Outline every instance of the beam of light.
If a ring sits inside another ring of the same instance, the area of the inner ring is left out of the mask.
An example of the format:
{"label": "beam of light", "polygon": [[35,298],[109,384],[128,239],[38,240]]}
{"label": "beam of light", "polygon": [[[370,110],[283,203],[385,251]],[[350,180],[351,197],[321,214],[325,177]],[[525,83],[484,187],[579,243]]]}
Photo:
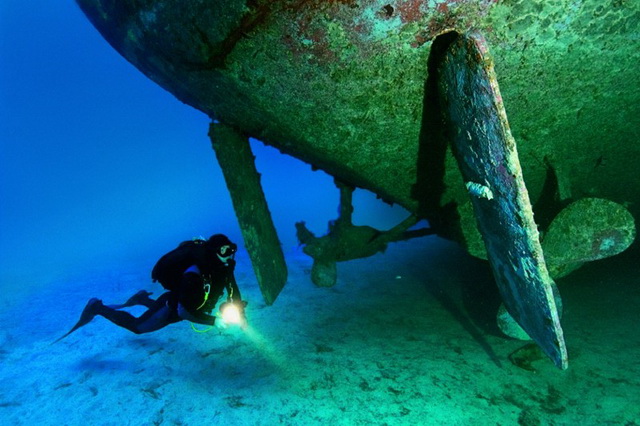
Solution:
{"label": "beam of light", "polygon": [[234,334],[244,334],[249,342],[253,345],[261,357],[273,365],[279,372],[280,377],[288,381],[292,379],[294,383],[299,378],[296,372],[300,371],[296,364],[291,361],[285,354],[284,350],[275,346],[270,339],[265,337],[258,329],[248,323],[241,309],[236,305],[230,302],[226,302],[221,305],[217,315],[218,319],[215,327],[226,330]]}
{"label": "beam of light", "polygon": [[290,371],[292,366],[286,356],[284,356],[283,351],[275,348],[271,341],[264,337],[264,336],[259,330],[252,326],[247,324],[243,329],[245,334],[249,340],[256,348],[262,356],[283,372]]}
{"label": "beam of light", "polygon": [[[256,348],[260,352],[262,356],[284,372],[291,367],[286,359],[282,355],[281,351],[276,350],[273,344],[261,333],[247,322],[246,319],[237,305],[231,302],[225,302],[220,307],[218,314],[218,320],[215,326],[227,330],[234,328],[239,327],[248,339]],[[286,366],[289,368],[283,368]]]}

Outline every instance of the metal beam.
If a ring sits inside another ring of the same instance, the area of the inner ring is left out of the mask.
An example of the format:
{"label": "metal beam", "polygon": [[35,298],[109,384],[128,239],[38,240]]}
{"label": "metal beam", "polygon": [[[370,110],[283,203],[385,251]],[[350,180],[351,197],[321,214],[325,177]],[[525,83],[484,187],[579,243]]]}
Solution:
{"label": "metal beam", "polygon": [[213,122],[210,126],[209,134],[211,142],[225,179],[242,233],[245,245],[251,260],[258,283],[265,301],[268,305],[272,305],[287,281],[287,269],[281,246],[260,182],[260,175],[257,171],[248,138],[229,126]]}

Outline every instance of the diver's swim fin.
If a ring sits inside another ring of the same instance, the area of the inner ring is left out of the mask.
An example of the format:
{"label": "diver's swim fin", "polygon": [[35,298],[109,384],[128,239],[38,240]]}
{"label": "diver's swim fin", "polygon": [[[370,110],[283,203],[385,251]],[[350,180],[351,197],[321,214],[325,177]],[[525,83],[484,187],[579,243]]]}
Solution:
{"label": "diver's swim fin", "polygon": [[96,315],[98,310],[102,306],[102,301],[96,298],[91,298],[83,310],[79,320],[72,329],[52,343],[56,343],[75,331],[79,328],[89,323]]}

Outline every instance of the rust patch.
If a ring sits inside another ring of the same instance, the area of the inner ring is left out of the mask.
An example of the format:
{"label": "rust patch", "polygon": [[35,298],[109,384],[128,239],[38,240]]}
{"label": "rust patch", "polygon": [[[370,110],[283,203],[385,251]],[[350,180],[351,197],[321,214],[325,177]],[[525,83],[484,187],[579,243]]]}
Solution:
{"label": "rust patch", "polygon": [[[220,68],[224,68],[226,59],[233,50],[239,41],[268,21],[270,16],[278,16],[283,12],[293,12],[298,13],[309,10],[320,11],[328,11],[332,8],[345,6],[353,8],[358,7],[357,0],[309,0],[287,1],[259,0],[248,0],[246,4],[248,11],[244,14],[236,27],[229,33],[225,39],[216,46],[214,54],[209,58],[205,67],[209,69]],[[319,46],[318,53],[326,55],[326,50]],[[322,37],[319,33],[315,35],[318,38]]]}
{"label": "rust patch", "polygon": [[264,23],[273,12],[278,3],[267,0],[248,0],[246,5],[248,10],[243,16],[238,24],[227,36],[224,40],[217,45],[216,52],[208,60],[205,68],[211,69],[220,68],[224,68],[226,59],[241,39],[253,31],[259,26]]}
{"label": "rust patch", "polygon": [[421,0],[402,0],[397,3],[396,8],[401,20],[404,24],[421,21],[424,16],[425,12],[421,7],[424,6],[425,2]]}

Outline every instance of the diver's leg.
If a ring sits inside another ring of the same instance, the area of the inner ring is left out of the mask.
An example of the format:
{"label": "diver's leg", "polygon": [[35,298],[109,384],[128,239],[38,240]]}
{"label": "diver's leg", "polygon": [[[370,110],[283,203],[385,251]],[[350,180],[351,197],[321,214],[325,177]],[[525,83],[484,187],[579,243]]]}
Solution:
{"label": "diver's leg", "polygon": [[140,305],[150,308],[157,302],[149,297],[153,293],[141,290],[129,298],[124,304],[116,305],[108,305],[106,306],[112,309],[120,309],[133,306]]}
{"label": "diver's leg", "polygon": [[152,332],[160,329],[170,324],[177,322],[181,320],[167,303],[170,293],[165,293],[153,303],[146,312],[137,318],[127,312],[111,308],[100,303],[95,309],[96,315],[102,316],[117,325],[137,334]]}
{"label": "diver's leg", "polygon": [[105,306],[102,301],[96,298],[90,299],[82,312],[79,320],[72,329],[54,342],[55,343],[61,340],[81,327],[91,322],[96,315],[102,316],[117,325],[127,329],[137,334],[145,333],[157,330],[176,322],[181,321],[181,318],[175,313],[175,309],[168,306],[168,302],[171,296],[171,292],[167,292],[162,295],[151,305],[147,311],[138,318],[128,313],[109,306]]}

